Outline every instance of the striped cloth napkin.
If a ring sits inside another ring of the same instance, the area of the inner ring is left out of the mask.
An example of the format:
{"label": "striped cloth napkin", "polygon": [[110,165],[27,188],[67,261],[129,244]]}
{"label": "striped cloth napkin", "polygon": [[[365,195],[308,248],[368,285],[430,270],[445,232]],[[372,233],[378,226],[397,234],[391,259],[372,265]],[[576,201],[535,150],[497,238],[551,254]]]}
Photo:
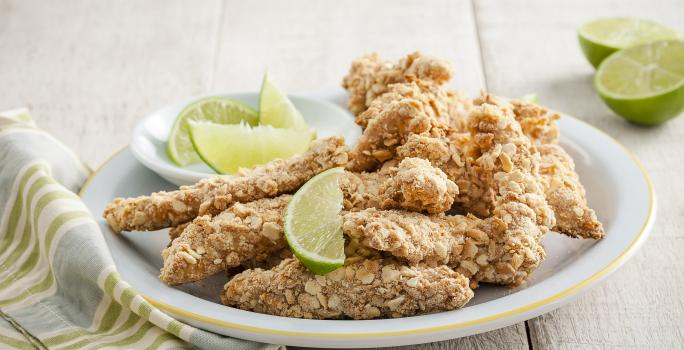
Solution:
{"label": "striped cloth napkin", "polygon": [[140,349],[175,348],[232,349],[278,349],[283,347],[224,337],[194,328],[169,317],[143,299],[138,293],[119,277],[98,225],[76,193],[91,172],[73,153],[53,137],[37,128],[25,109],[0,113],[0,348],[39,349],[125,348]]}

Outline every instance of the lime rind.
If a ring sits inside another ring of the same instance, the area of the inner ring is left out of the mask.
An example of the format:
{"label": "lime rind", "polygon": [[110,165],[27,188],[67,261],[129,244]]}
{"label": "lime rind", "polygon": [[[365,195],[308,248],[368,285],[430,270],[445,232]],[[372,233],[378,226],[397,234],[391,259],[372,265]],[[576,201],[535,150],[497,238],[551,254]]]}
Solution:
{"label": "lime rind", "polygon": [[190,139],[189,131],[188,120],[205,120],[221,124],[233,124],[243,122],[253,125],[258,124],[259,115],[256,110],[242,103],[221,97],[209,97],[193,102],[181,111],[175,121],[170,131],[166,149],[169,157],[174,163],[180,166],[184,166],[199,162],[200,158],[193,149],[192,142]]}
{"label": "lime rind", "polygon": [[318,275],[330,272],[344,264],[344,240],[342,232],[342,222],[341,215],[343,196],[339,184],[340,177],[344,172],[343,168],[333,168],[314,177],[301,187],[295,194],[286,208],[284,230],[286,239],[292,251],[302,264]]}

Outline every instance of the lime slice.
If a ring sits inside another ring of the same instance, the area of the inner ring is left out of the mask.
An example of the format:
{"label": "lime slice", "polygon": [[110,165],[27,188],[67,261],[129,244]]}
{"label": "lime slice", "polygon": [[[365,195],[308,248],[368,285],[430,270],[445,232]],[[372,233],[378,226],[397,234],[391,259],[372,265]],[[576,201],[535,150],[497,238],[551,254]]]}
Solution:
{"label": "lime slice", "polygon": [[260,114],[260,124],[265,125],[270,125],[276,128],[291,128],[303,130],[308,130],[309,128],[301,114],[285,94],[280,90],[267,72],[264,76],[261,89],[259,102]]}
{"label": "lime slice", "polygon": [[536,93],[530,93],[520,97],[519,100],[520,100],[527,103],[533,104],[537,104],[538,102],[538,97]]}
{"label": "lime slice", "polygon": [[245,123],[235,124],[216,124],[211,122],[189,121],[190,139],[195,150],[204,162],[220,174],[233,174],[240,168],[250,168],[256,165],[263,164],[278,158],[287,158],[293,155],[301,153],[307,150],[310,144],[311,140],[299,131],[292,129],[277,129],[270,126],[261,126],[251,127]]}
{"label": "lime slice", "polygon": [[235,124],[245,122],[251,125],[256,125],[258,121],[258,113],[253,109],[241,103],[226,98],[218,97],[211,97],[194,102],[186,107],[178,116],[175,121],[168,138],[167,147],[167,153],[170,159],[179,166],[184,166],[201,161],[194,150],[190,139],[188,121],[190,120],[203,121],[209,121],[220,124]]}
{"label": "lime slice", "polygon": [[585,24],[578,30],[578,35],[581,47],[585,55],[589,61],[595,68],[607,57],[611,54],[621,49],[662,40],[678,39],[679,35],[674,30],[654,22],[645,20],[630,18],[613,18],[596,20]]}
{"label": "lime slice", "polygon": [[343,195],[339,185],[339,180],[344,171],[343,168],[334,168],[319,174],[311,179],[296,192],[286,209],[284,229],[286,239],[291,249],[300,262],[316,274],[325,274],[343,265],[345,257],[341,213],[343,202]]}
{"label": "lime slice", "polygon": [[599,67],[594,79],[594,84],[599,94],[609,107],[618,114],[631,121],[642,124],[651,125],[659,124],[680,114],[684,108],[684,41],[660,41],[622,50],[610,56]]}

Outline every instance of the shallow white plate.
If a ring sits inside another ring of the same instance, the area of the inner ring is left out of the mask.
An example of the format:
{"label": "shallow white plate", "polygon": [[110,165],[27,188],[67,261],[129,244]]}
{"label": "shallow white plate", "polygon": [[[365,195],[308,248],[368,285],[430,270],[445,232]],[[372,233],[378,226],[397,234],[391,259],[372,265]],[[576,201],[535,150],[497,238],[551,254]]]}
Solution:
{"label": "shallow white plate", "polygon": [[[607,232],[606,238],[599,242],[588,240],[575,240],[550,232],[543,241],[548,257],[526,285],[514,289],[485,285],[478,288],[472,301],[463,309],[447,312],[397,319],[357,321],[347,320],[306,320],[265,315],[235,309],[216,303],[226,276],[216,276],[205,281],[180,287],[168,287],[156,278],[161,265],[160,251],[168,244],[167,232],[128,232],[121,235],[113,235],[103,219],[99,222],[118,269],[122,276],[152,303],[169,314],[192,325],[218,333],[257,341],[291,345],[333,347],[365,347],[415,344],[461,337],[504,327],[548,312],[576,298],[621,266],[641,245],[648,235],[655,217],[655,195],[647,175],[636,159],[623,147],[601,131],[572,117],[564,116],[559,121],[562,144],[573,157],[586,189],[590,205],[595,208]],[[116,154],[95,173],[82,191],[81,196],[95,216],[99,217],[106,203],[115,197],[140,195],[175,187],[136,161],[128,148]],[[316,94],[337,103],[344,100],[342,92]],[[323,133],[336,125],[312,124]]]}
{"label": "shallow white plate", "polygon": [[[233,94],[220,94],[199,96],[186,99],[165,107],[145,117],[134,129],[129,147],[134,157],[147,167],[168,181],[177,185],[184,185],[193,184],[205,177],[216,175],[216,172],[203,163],[180,167],[172,162],[167,156],[166,147],[169,133],[178,114],[193,101],[212,96],[220,96],[230,98],[254,108],[258,108],[259,93],[235,93]],[[343,135],[348,143],[355,142],[361,131],[351,118],[349,112],[337,105],[325,100],[301,96],[289,96],[294,104],[302,114],[307,123],[318,131],[318,137],[325,137],[335,135]]]}

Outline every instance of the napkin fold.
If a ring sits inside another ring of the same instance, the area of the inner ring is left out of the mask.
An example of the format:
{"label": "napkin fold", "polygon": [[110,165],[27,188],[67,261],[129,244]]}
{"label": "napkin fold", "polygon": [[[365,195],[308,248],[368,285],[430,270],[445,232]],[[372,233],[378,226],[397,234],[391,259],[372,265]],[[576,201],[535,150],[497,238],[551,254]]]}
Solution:
{"label": "napkin fold", "polygon": [[172,318],[150,304],[119,276],[97,223],[85,205],[76,194],[92,171],[66,147],[49,134],[37,128],[27,110],[20,109],[0,113],[0,348],[34,349],[131,348],[138,349],[179,348],[226,349],[285,349],[281,347],[221,336],[195,328]]}

